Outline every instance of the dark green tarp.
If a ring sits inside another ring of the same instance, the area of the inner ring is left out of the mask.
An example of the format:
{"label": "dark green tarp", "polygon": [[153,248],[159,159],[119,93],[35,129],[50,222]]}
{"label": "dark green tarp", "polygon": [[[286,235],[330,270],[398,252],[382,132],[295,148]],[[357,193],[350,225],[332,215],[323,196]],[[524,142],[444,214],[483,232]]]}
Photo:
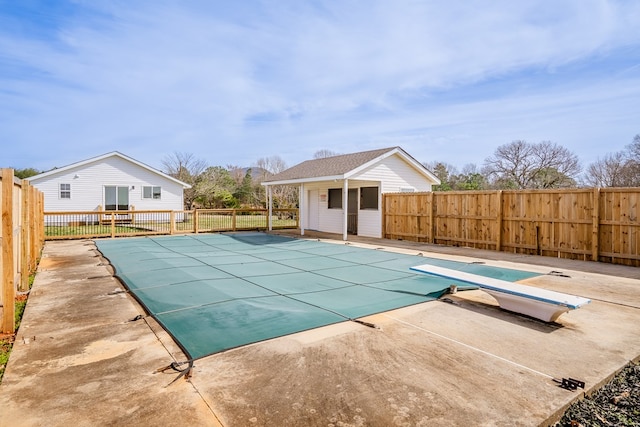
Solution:
{"label": "dark green tarp", "polygon": [[98,248],[114,267],[116,274],[146,309],[174,338],[191,359],[195,359],[239,346],[436,299],[445,293],[451,284],[466,285],[461,282],[418,273],[408,270],[412,266],[428,263],[510,281],[531,277],[537,273],[504,269],[343,245],[290,238],[255,232],[251,233],[209,234],[100,240],[96,241]]}

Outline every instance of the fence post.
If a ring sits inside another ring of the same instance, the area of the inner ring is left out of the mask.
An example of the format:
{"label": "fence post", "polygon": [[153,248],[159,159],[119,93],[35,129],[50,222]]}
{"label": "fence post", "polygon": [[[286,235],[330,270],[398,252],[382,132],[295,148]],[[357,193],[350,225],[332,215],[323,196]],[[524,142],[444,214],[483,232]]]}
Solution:
{"label": "fence post", "polygon": [[237,221],[236,216],[236,212],[235,208],[232,212],[232,231],[236,231],[236,225],[237,225],[236,221]]}
{"label": "fence post", "polygon": [[198,217],[198,210],[194,208],[193,213],[194,231],[194,233],[198,233],[199,224],[197,223],[199,222]]}
{"label": "fence post", "polygon": [[22,180],[22,187],[21,226],[21,255],[20,280],[19,287],[20,291],[28,291],[30,270],[29,265],[29,251],[31,235],[30,234],[30,217],[29,213],[30,197],[30,186],[28,180]]}
{"label": "fence post", "polygon": [[3,303],[1,332],[6,333],[13,333],[15,330],[15,298],[14,269],[13,230],[14,226],[13,209],[13,196],[14,176],[13,169],[3,168],[1,174],[2,181],[1,186],[2,195],[1,214],[2,240],[0,256],[0,262],[2,273],[2,303]]}
{"label": "fence post", "polygon": [[38,226],[38,251],[39,255],[43,248],[45,239],[44,218],[44,192],[37,192],[38,204],[37,208],[38,212],[38,218],[39,218],[37,222]]}
{"label": "fence post", "polygon": [[600,189],[596,187],[593,189],[592,198],[592,228],[591,255],[592,261],[599,261],[599,233],[600,211],[600,207],[599,203],[600,199]]}
{"label": "fence post", "polygon": [[501,251],[502,230],[503,226],[503,195],[502,190],[497,190],[497,214],[496,223],[497,221],[496,251]]}
{"label": "fence post", "polygon": [[175,218],[175,213],[174,211],[170,211],[170,235],[173,235],[175,231],[176,227]]}
{"label": "fence post", "polygon": [[30,217],[29,224],[29,240],[28,244],[29,252],[28,265],[29,273],[31,273],[35,270],[36,264],[36,260],[37,256],[36,249],[37,245],[35,243],[37,239],[37,235],[35,232],[36,228],[34,223],[38,223],[39,219],[36,214],[36,197],[37,195],[35,187],[29,185],[29,206],[26,214]]}
{"label": "fence post", "polygon": [[111,214],[111,220],[110,224],[111,228],[111,238],[115,238],[115,214],[113,211]]}
{"label": "fence post", "polygon": [[428,214],[430,231],[429,243],[435,243],[435,238],[436,228],[434,219],[435,217],[434,213],[435,211],[435,200],[434,193],[432,190],[429,194],[429,210]]}

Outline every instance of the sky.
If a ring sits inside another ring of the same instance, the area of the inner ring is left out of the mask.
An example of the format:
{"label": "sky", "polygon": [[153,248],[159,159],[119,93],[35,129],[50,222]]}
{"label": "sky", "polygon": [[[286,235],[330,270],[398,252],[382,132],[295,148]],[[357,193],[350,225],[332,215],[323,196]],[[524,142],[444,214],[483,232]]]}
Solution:
{"label": "sky", "polygon": [[290,166],[311,158],[320,149],[344,154],[399,145],[420,162],[444,162],[460,168],[470,163],[480,166],[498,147],[516,140],[555,142],[577,154],[584,167],[607,154],[624,149],[640,131],[640,1],[630,0],[327,0],[175,0],[0,0],[0,167],[50,169],[116,151],[162,170],[162,161],[176,152],[192,154],[212,166],[252,166],[260,158],[278,156]]}

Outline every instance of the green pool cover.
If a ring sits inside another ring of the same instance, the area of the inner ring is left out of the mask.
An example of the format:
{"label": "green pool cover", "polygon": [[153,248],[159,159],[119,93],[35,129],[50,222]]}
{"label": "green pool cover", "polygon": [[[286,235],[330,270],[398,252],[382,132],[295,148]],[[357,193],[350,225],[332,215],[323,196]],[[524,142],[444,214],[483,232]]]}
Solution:
{"label": "green pool cover", "polygon": [[[307,240],[295,239],[255,232],[254,233],[210,234],[100,240],[96,241],[98,248],[114,267],[118,277],[148,311],[174,338],[191,360],[239,346],[432,300],[441,296],[457,281],[409,271],[410,266],[428,263],[510,281],[533,277],[535,273],[462,263]],[[459,281],[459,286],[469,286]]]}

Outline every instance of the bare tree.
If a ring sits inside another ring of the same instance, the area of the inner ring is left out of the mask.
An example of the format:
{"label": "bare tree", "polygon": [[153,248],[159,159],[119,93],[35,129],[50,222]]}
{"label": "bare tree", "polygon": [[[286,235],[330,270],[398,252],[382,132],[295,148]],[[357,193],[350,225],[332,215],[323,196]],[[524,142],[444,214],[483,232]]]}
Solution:
{"label": "bare tree", "polygon": [[207,165],[205,161],[196,158],[194,154],[190,153],[179,152],[175,152],[162,158],[162,164],[164,168],[164,172],[175,178],[191,184],[189,180],[198,176],[206,169]]}
{"label": "bare tree", "polygon": [[599,159],[595,162],[589,165],[586,171],[585,181],[588,185],[596,187],[616,187],[627,186],[625,169],[627,160],[623,152],[617,152],[612,154],[607,154],[603,159]]}
{"label": "bare tree", "polygon": [[[281,185],[277,186],[272,186],[273,203],[276,208],[288,208],[296,206],[298,202],[298,196],[297,187],[285,185]],[[281,172],[287,169],[286,162],[278,156],[273,156],[265,158],[261,158],[256,161],[255,167],[263,173],[260,182],[265,180],[269,177]],[[260,193],[260,196],[266,205],[266,195]]]}
{"label": "bare tree", "polygon": [[192,188],[184,190],[184,204],[187,209],[192,209],[194,201],[196,197],[196,191],[195,187],[200,176],[207,166],[205,161],[198,159],[191,153],[176,152],[164,157],[162,161],[164,172],[173,177],[192,186]]}
{"label": "bare tree", "polygon": [[545,141],[538,143],[531,143],[521,140],[517,140],[497,148],[493,156],[486,159],[483,171],[496,187],[501,188],[525,189],[532,188],[556,188],[571,187],[576,185],[576,178],[580,172],[581,168],[577,155],[565,148],[549,141]]}
{"label": "bare tree", "polygon": [[328,149],[322,149],[317,151],[316,151],[313,156],[314,159],[319,159],[337,156],[341,154]]}
{"label": "bare tree", "polygon": [[627,148],[628,149],[630,158],[631,158],[639,162],[640,162],[640,134],[636,134],[632,142]]}
{"label": "bare tree", "polygon": [[256,161],[255,166],[268,173],[269,174],[274,175],[287,169],[287,165],[285,161],[279,156],[275,155],[275,156],[261,158]]}
{"label": "bare tree", "polygon": [[606,155],[603,159],[599,159],[588,166],[584,180],[587,184],[598,187],[631,187],[640,186],[640,134],[635,136],[631,144],[626,147],[626,151],[622,151]]}

